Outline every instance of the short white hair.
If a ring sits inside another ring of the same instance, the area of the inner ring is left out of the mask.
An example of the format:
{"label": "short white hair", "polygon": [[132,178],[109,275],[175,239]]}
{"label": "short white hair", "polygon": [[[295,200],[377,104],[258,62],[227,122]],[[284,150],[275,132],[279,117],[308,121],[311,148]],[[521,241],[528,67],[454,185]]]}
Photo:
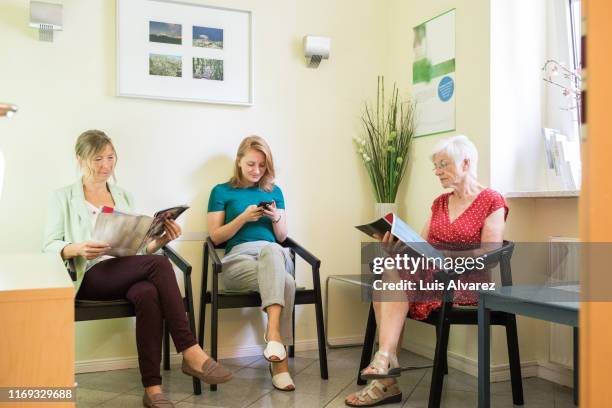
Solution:
{"label": "short white hair", "polygon": [[466,135],[456,135],[442,140],[437,143],[432,152],[431,157],[432,161],[434,160],[434,156],[441,153],[445,153],[451,157],[455,163],[455,166],[460,166],[467,158],[469,165],[468,172],[475,180],[477,177],[478,152],[473,142]]}

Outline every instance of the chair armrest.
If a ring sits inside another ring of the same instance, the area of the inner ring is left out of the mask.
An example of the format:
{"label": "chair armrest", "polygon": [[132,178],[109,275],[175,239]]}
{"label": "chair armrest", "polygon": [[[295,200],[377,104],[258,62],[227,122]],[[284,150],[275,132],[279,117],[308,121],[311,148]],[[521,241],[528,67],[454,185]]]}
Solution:
{"label": "chair armrest", "polygon": [[511,255],[513,251],[514,245],[513,243],[508,241],[504,241],[502,245],[497,248],[482,255],[480,255],[481,257],[486,256],[485,263],[485,267],[493,267],[497,265],[505,256]]}
{"label": "chair armrest", "polygon": [[211,261],[213,264],[213,270],[216,272],[221,272],[222,270],[222,263],[216,251],[216,247],[214,243],[210,237],[207,237],[205,246],[206,245],[208,247],[208,251]]}
{"label": "chair armrest", "polygon": [[306,262],[314,268],[320,268],[321,261],[315,256],[304,248],[291,238],[288,237],[280,244],[284,247],[290,248],[299,256]]}
{"label": "chair armrest", "polygon": [[509,241],[504,241],[502,246],[473,258],[480,258],[484,257],[484,268],[482,269],[469,269],[462,273],[457,273],[453,271],[440,271],[435,274],[438,279],[445,281],[455,279],[465,275],[468,275],[475,272],[486,269],[491,269],[501,262],[508,262],[512,254],[514,247],[514,243]]}
{"label": "chair armrest", "polygon": [[162,249],[163,252],[186,276],[190,276],[192,268],[190,264],[172,248],[168,246],[164,246]]}

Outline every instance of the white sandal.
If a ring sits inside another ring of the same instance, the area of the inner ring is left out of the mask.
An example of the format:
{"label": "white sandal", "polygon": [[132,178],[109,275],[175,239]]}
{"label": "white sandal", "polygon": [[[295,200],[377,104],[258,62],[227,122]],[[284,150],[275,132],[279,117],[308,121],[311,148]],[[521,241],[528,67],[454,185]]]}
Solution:
{"label": "white sandal", "polygon": [[[393,378],[401,376],[401,372],[402,370],[395,354],[379,350],[375,353],[374,358],[370,364],[361,372],[361,378],[366,380],[373,379]],[[364,373],[362,372],[369,368],[374,369],[375,373]]]}
{"label": "white sandal", "polygon": [[[272,362],[269,366],[270,373],[272,377],[272,383],[275,389],[282,391],[287,392],[295,391],[295,385],[290,374],[288,372],[284,372],[274,375],[272,369]],[[290,386],[292,388],[286,388]]]}
{"label": "white sandal", "polygon": [[[401,376],[401,371],[407,371],[425,369],[433,367],[433,365],[421,365],[400,367],[396,354],[382,351],[377,351],[371,363],[360,372],[361,379],[367,379],[365,380],[374,379],[395,378]],[[374,369],[375,373],[364,373],[364,371],[369,368]]]}
{"label": "white sandal", "polygon": [[[264,339],[267,344],[264,350],[263,355],[265,359],[269,362],[280,362],[284,361],[287,357],[287,353],[284,345],[280,342],[273,340],[269,342],[264,334]],[[272,359],[272,357],[276,357],[276,359]]]}

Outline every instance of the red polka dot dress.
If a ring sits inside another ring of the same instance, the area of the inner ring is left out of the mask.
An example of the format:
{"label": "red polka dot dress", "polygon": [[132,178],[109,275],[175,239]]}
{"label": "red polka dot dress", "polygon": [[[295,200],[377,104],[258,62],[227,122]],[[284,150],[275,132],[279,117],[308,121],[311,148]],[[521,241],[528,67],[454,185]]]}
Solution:
{"label": "red polka dot dress", "polygon": [[[432,205],[431,219],[427,241],[438,248],[457,249],[464,249],[478,247],[481,242],[481,234],[486,218],[495,211],[503,207],[505,210],[504,219],[506,219],[509,210],[502,195],[487,187],[479,194],[464,212],[451,222],[449,217],[448,204],[451,193],[445,193],[436,198]],[[410,316],[414,319],[421,320],[426,319],[432,311],[440,307],[441,303],[439,292],[430,291],[425,294],[420,294],[419,300],[428,299],[425,301],[411,302],[409,312]],[[468,290],[456,290],[454,294],[454,303],[460,305],[477,305],[477,292]],[[488,280],[488,271],[472,273],[460,278],[460,282],[482,282]],[[423,270],[419,275],[420,279],[431,282],[434,280],[433,271]]]}

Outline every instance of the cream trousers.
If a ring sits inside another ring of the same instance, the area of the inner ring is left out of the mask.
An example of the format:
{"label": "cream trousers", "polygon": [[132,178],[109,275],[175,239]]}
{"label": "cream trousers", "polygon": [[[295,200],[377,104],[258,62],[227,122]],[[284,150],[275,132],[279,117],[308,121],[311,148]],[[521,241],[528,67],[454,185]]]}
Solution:
{"label": "cream trousers", "polygon": [[295,297],[294,265],[290,255],[290,250],[279,245],[279,244],[266,241],[254,241],[237,245],[222,259],[223,269],[221,276],[225,289],[232,291],[254,291],[259,292],[262,300],[262,309],[274,304],[282,306],[280,318],[280,331],[284,345],[293,345],[292,319]]}

